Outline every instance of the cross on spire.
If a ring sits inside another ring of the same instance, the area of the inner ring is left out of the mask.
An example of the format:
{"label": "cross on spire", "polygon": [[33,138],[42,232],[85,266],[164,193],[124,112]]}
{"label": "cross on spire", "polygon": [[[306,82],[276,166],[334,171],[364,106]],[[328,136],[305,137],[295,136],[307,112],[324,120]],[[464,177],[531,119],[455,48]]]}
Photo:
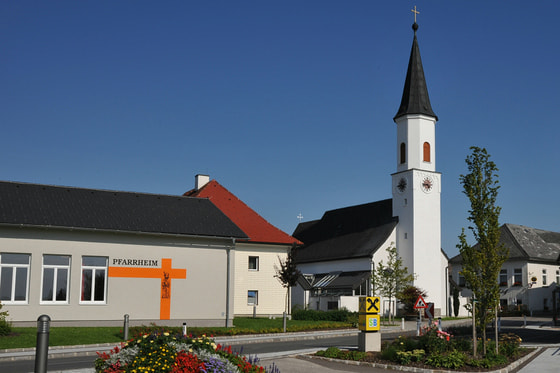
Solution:
{"label": "cross on spire", "polygon": [[414,22],[415,24],[417,20],[416,17],[417,19],[417,14],[421,13],[418,11],[417,10],[415,5],[413,10],[412,8],[411,11],[412,12],[414,13]]}

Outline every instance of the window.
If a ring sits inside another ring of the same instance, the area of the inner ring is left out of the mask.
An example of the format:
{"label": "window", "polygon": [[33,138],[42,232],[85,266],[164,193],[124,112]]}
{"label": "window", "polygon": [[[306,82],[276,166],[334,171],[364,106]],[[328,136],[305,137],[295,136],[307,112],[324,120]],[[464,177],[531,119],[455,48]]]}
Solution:
{"label": "window", "polygon": [[406,161],[406,147],[405,143],[401,143],[400,146],[400,164],[404,164]]}
{"label": "window", "polygon": [[459,286],[461,287],[465,287],[466,285],[466,281],[464,276],[463,275],[459,275],[459,276],[458,280],[459,279],[458,283],[459,281]]}
{"label": "window", "polygon": [[249,270],[259,271],[259,257],[257,256],[249,256],[248,267]]}
{"label": "window", "polygon": [[546,269],[542,269],[542,280],[543,286],[546,285],[547,285],[547,271]]}
{"label": "window", "polygon": [[327,304],[327,310],[338,310],[338,301],[328,301]]}
{"label": "window", "polygon": [[249,290],[248,292],[248,296],[247,301],[248,305],[258,305],[258,291],[254,290]]}
{"label": "window", "polygon": [[556,270],[556,284],[560,284],[560,270]]}
{"label": "window", "polygon": [[514,281],[513,286],[522,286],[522,269],[520,268],[515,268],[514,271]]}
{"label": "window", "polygon": [[27,301],[29,279],[30,255],[26,254],[4,253],[0,253],[0,301],[7,303],[26,303]]}
{"label": "window", "polygon": [[64,303],[68,303],[68,290],[70,267],[70,256],[52,255],[43,255],[43,262],[42,294],[41,301],[43,302]]}
{"label": "window", "polygon": [[106,257],[82,256],[82,271],[81,294],[80,303],[105,303],[106,299],[106,287],[107,265],[108,261]]}
{"label": "window", "polygon": [[500,270],[499,279],[499,286],[507,286],[508,284],[507,273],[507,269],[502,269]]}
{"label": "window", "polygon": [[431,162],[431,148],[429,143],[428,142],[424,142],[423,147],[423,161],[426,162]]}

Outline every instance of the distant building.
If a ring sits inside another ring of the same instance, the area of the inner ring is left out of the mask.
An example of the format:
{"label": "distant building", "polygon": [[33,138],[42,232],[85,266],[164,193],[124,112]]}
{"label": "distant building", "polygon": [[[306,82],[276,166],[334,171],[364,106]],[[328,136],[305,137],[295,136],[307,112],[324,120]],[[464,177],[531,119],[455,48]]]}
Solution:
{"label": "distant building", "polygon": [[[553,310],[552,298],[552,292],[560,286],[560,233],[542,230],[514,224],[505,224],[500,227],[500,240],[509,250],[509,257],[502,267],[499,275],[496,279],[500,286],[500,304],[503,309],[523,309],[540,312]],[[465,278],[460,275],[462,267],[462,256],[458,255],[450,259],[451,272],[455,283],[461,288],[461,306],[459,310],[459,315],[466,315],[468,311],[463,307],[472,296],[472,292],[466,288]]]}
{"label": "distant building", "polygon": [[246,316],[251,315],[255,312],[257,316],[282,315],[285,309],[286,290],[275,276],[279,261],[286,259],[288,250],[294,245],[303,244],[297,239],[276,228],[215,180],[210,180],[208,175],[197,175],[194,189],[185,193],[185,196],[207,198],[214,204],[240,228],[248,235],[249,239],[237,239],[235,252],[234,311],[235,316]]}
{"label": "distant building", "polygon": [[306,307],[324,309],[345,307],[355,311],[358,306],[358,294],[371,293],[369,282],[374,266],[381,260],[386,261],[386,249],[394,244],[408,271],[416,275],[414,285],[427,292],[426,302],[434,302],[436,315],[448,314],[448,297],[449,291],[447,270],[448,259],[441,247],[441,174],[436,171],[436,158],[435,125],[438,119],[431,107],[416,34],[419,25],[413,23],[414,37],[400,106],[394,118],[397,136],[395,146],[396,172],[392,174],[392,199],[356,206],[352,206],[326,212],[320,220],[301,223],[292,235],[304,242],[296,257],[298,265],[304,276],[297,291],[299,304]]}

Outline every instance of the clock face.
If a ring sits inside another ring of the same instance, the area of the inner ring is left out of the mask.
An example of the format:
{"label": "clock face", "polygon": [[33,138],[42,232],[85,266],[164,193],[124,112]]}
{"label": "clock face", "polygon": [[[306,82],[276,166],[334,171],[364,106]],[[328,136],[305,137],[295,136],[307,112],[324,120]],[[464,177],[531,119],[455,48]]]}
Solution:
{"label": "clock face", "polygon": [[434,182],[431,176],[425,176],[422,180],[421,184],[422,188],[425,192],[429,192],[432,191],[434,184]]}
{"label": "clock face", "polygon": [[402,193],[406,190],[407,186],[407,182],[406,178],[402,177],[398,182],[397,186],[397,190],[401,193]]}

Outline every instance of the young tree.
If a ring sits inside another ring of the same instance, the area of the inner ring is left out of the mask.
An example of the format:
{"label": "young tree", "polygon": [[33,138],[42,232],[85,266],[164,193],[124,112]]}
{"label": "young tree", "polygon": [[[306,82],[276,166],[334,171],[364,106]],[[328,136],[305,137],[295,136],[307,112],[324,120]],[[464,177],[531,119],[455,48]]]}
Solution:
{"label": "young tree", "polygon": [[299,277],[301,273],[297,267],[295,261],[296,249],[297,245],[293,244],[289,250],[285,261],[278,257],[280,266],[274,265],[276,272],[275,276],[281,283],[284,288],[286,288],[285,311],[288,314],[289,296],[289,292],[290,288],[296,285]]}
{"label": "young tree", "polygon": [[458,248],[462,257],[462,269],[460,273],[464,276],[468,288],[472,290],[476,302],[476,323],[483,331],[483,351],[486,351],[486,326],[492,317],[488,310],[494,310],[499,304],[499,289],[498,276],[502,265],[508,257],[509,251],[503,244],[499,244],[500,235],[499,224],[499,216],[501,209],[496,203],[499,187],[497,179],[497,173],[498,169],[484,148],[471,147],[472,154],[467,157],[466,161],[469,173],[459,177],[464,189],[464,193],[469,198],[471,206],[468,219],[473,225],[468,227],[473,234],[477,244],[473,246],[468,245],[464,227],[459,238]]}
{"label": "young tree", "polygon": [[398,255],[396,247],[393,245],[387,248],[388,258],[387,264],[385,265],[382,260],[378,263],[372,276],[375,292],[389,299],[389,322],[391,322],[391,306],[393,298],[400,299],[401,293],[407,286],[412,284],[414,279],[414,275],[408,273],[408,268],[403,266],[402,260]]}

